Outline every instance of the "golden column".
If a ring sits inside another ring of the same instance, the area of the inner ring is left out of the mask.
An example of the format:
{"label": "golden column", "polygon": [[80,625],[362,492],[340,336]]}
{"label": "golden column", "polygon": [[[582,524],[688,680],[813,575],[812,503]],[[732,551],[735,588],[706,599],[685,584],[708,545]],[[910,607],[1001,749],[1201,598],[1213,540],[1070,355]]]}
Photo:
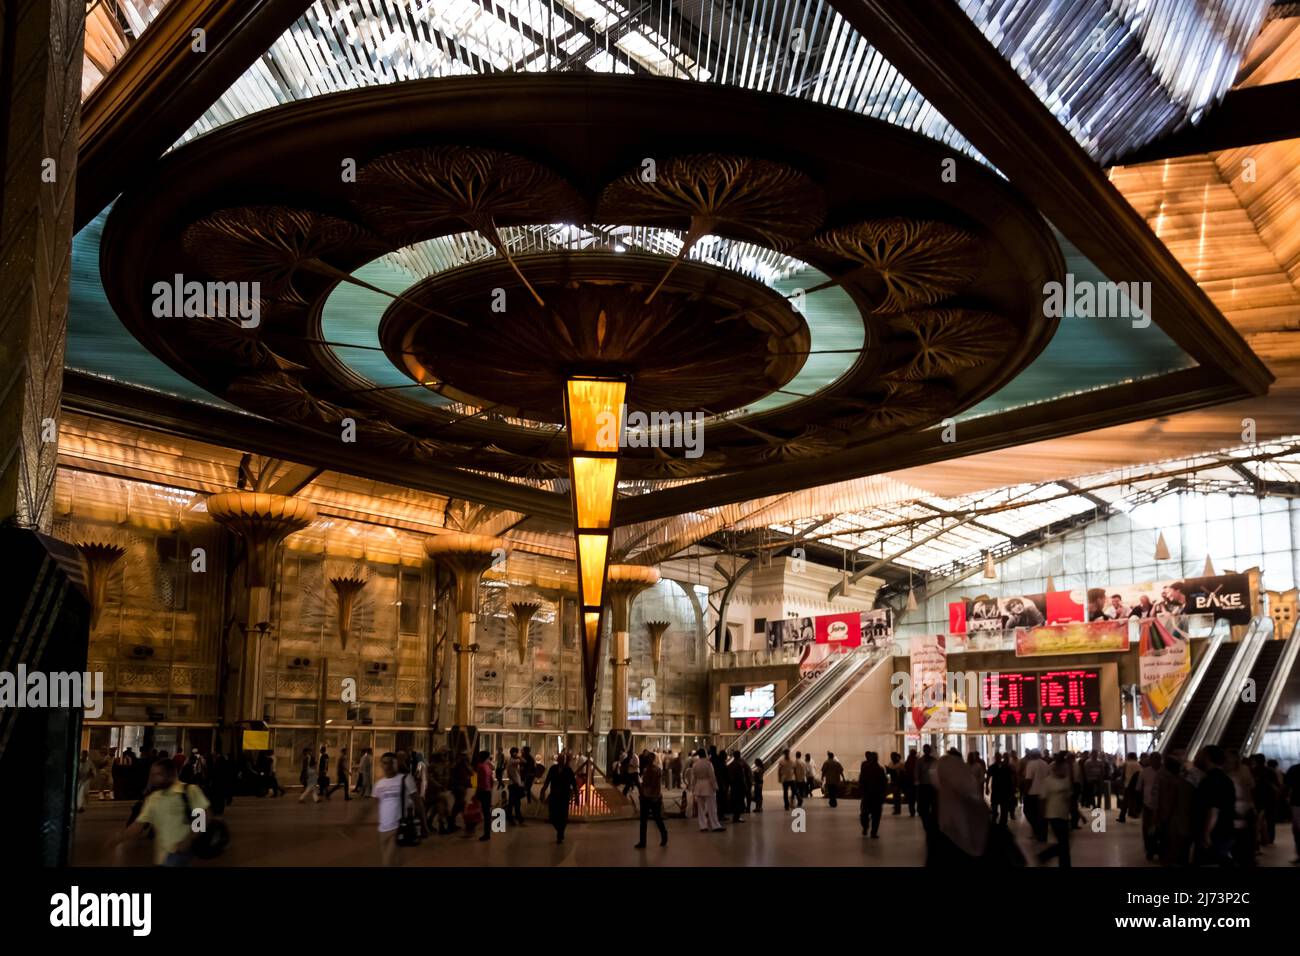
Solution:
{"label": "golden column", "polygon": [[660,576],[656,568],[640,565],[609,565],[605,591],[612,616],[613,638],[611,649],[611,660],[613,679],[612,715],[609,752],[611,761],[618,751],[630,745],[631,735],[629,724],[628,670],[630,662],[630,611],[635,595],[659,582]]}
{"label": "golden column", "polygon": [[[474,639],[477,616],[480,578],[483,572],[505,558],[506,542],[500,538],[464,532],[450,532],[427,539],[424,547],[429,557],[444,564],[454,575],[456,600],[456,624],[453,640],[453,649],[456,655],[456,679],[453,736],[464,734],[473,726],[472,683],[473,657],[479,647]],[[467,749],[470,742],[467,735],[463,741]]]}
{"label": "golden column", "polygon": [[244,636],[240,667],[239,720],[262,720],[264,705],[261,683],[260,653],[262,636],[269,630],[270,614],[271,577],[277,547],[288,536],[309,526],[316,518],[315,508],[306,501],[276,494],[235,491],[212,495],[207,500],[208,513],[216,522],[242,538],[246,545],[246,580],[248,603],[246,618],[241,627]]}

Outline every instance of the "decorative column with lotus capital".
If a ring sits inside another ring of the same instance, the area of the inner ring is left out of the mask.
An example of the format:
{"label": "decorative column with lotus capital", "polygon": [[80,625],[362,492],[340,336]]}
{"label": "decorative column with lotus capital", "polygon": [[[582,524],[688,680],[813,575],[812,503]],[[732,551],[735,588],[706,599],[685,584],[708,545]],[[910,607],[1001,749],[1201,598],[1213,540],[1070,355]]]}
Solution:
{"label": "decorative column with lotus capital", "polygon": [[456,682],[452,734],[453,740],[468,747],[474,720],[472,671],[474,654],[477,650],[475,635],[481,574],[505,558],[507,544],[501,538],[465,532],[449,532],[426,539],[425,550],[430,558],[441,563],[452,573],[454,580],[456,624],[453,639],[453,649],[456,655]]}
{"label": "decorative column with lotus capital", "polygon": [[244,491],[217,493],[207,499],[207,510],[212,519],[240,537],[246,545],[246,585],[248,592],[247,613],[241,627],[244,637],[241,657],[238,720],[259,720],[263,719],[264,703],[261,687],[261,638],[269,631],[271,582],[277,548],[288,536],[309,526],[316,518],[315,508],[306,501],[282,495]]}
{"label": "decorative column with lotus capital", "polygon": [[609,755],[612,761],[619,750],[630,746],[631,734],[629,717],[628,672],[630,661],[630,611],[634,598],[642,591],[659,582],[660,576],[657,569],[642,565],[617,564],[609,566],[606,595],[611,614],[613,635],[611,654],[613,692]]}

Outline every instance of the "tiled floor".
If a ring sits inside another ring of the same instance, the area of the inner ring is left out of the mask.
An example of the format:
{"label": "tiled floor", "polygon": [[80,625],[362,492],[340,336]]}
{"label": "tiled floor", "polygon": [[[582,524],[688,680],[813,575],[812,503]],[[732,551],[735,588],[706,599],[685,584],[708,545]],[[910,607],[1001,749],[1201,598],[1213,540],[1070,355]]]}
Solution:
{"label": "tiled floor", "polygon": [[[401,866],[827,866],[918,866],[924,863],[924,843],[920,819],[886,814],[877,840],[861,837],[856,803],[844,802],[832,810],[822,798],[807,801],[806,831],[793,833],[791,816],[782,812],[779,792],[763,814],[752,814],[722,833],[700,833],[695,820],[668,819],[669,847],[660,848],[652,826],[648,850],[633,850],[639,832],[635,819],[571,824],[564,845],[556,846],[553,829],[540,818],[482,843],[459,834],[429,839],[418,847],[400,850]],[[234,838],[226,853],[206,866],[299,866],[370,865],[378,863],[374,802],[357,799],[345,803],[337,793],[329,802],[298,804],[296,790],[281,799],[239,798],[225,816]],[[149,864],[148,846],[109,846],[129,811],[128,804],[92,801],[79,819],[74,865]],[[1131,822],[1120,826],[1112,810],[1104,833],[1075,830],[1071,848],[1076,866],[1146,867],[1138,827]],[[1277,843],[1260,855],[1260,865],[1287,866],[1294,855],[1290,827],[1279,827]],[[1033,842],[1020,820],[1012,825],[1033,866]]]}

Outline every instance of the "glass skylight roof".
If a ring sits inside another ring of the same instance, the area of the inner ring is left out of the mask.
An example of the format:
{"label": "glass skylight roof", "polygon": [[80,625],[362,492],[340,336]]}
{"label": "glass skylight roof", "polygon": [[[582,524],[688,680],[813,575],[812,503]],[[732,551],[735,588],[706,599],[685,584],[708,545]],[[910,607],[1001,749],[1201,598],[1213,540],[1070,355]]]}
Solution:
{"label": "glass skylight roof", "polygon": [[885,559],[892,565],[927,572],[978,559],[981,555],[1067,519],[1110,508],[1123,513],[1144,502],[1157,501],[1180,490],[1222,490],[1246,494],[1254,493],[1253,480],[1300,483],[1300,439],[1289,437],[1267,444],[1226,450],[1214,454],[1116,470],[1080,477],[1074,480],[1020,485],[954,498],[929,497],[864,510],[840,513],[827,521],[815,517],[769,526],[775,531],[791,535],[813,527],[809,539],[850,553],[850,569]]}
{"label": "glass skylight roof", "polygon": [[1243,56],[1263,23],[1272,0],[962,0],[959,5],[1079,143],[1103,165],[1190,122],[1194,122],[1230,88]]}
{"label": "glass skylight roof", "polygon": [[927,101],[824,0],[726,0],[682,10],[670,2],[632,9],[604,0],[342,0],[317,0],[182,138],[182,142],[234,120],[277,105],[337,91],[420,78],[491,72],[572,71],[639,73],[717,83],[789,95],[871,116],[922,133],[978,158],[973,148]]}

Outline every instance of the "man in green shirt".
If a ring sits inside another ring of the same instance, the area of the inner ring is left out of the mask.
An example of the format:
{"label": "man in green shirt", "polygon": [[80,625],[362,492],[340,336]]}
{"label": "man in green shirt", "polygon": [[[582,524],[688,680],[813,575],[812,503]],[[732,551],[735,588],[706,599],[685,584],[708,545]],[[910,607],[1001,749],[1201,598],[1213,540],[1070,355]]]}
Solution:
{"label": "man in green shirt", "polygon": [[155,761],[150,770],[150,790],[137,817],[124,831],[122,839],[142,835],[147,824],[153,831],[155,864],[163,866],[186,866],[192,858],[191,847],[196,837],[205,828],[210,805],[200,787],[178,781],[175,765],[168,758]]}

